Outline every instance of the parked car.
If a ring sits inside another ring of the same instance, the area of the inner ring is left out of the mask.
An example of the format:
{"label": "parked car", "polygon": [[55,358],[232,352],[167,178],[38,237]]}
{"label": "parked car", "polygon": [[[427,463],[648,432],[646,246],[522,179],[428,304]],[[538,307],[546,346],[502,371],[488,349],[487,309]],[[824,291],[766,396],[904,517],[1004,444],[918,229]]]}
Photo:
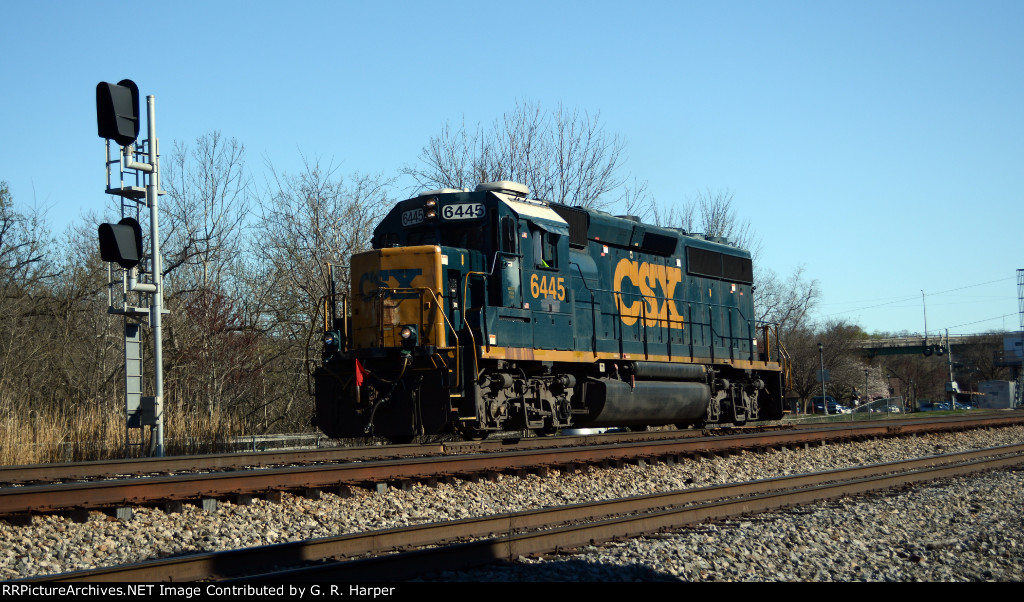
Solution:
{"label": "parked car", "polygon": [[840,414],[851,413],[851,409],[838,403],[833,397],[829,396],[817,396],[812,398],[812,406],[815,413],[824,413],[825,403],[826,401],[828,405],[828,414]]}
{"label": "parked car", "polygon": [[966,405],[958,402],[953,402],[952,408],[950,402],[946,402],[942,402],[934,403],[930,409],[937,410],[949,410],[953,409],[958,410],[965,410],[972,409],[971,406]]}

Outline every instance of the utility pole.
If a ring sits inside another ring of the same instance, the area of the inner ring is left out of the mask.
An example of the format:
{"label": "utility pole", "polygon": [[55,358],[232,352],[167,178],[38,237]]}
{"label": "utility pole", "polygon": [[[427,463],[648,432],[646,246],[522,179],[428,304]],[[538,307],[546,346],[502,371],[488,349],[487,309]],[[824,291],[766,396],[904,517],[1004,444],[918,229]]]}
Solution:
{"label": "utility pole", "polygon": [[954,380],[952,357],[951,352],[951,342],[950,344],[948,329],[945,329],[946,339],[947,362],[948,368],[950,396],[951,397],[950,408],[952,409],[956,409],[957,398],[956,395],[958,387],[957,383]]}
{"label": "utility pole", "polygon": [[828,416],[828,404],[825,389],[826,374],[823,363],[823,344],[819,342],[818,344],[820,364],[820,377],[822,389],[822,396],[823,410],[825,415]]}

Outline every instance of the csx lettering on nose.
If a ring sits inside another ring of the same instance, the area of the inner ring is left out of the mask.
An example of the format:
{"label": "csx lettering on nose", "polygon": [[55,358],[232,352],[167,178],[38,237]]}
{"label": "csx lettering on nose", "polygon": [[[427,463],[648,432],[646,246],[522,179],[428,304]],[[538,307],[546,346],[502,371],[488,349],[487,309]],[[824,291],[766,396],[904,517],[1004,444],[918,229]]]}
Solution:
{"label": "csx lettering on nose", "polygon": [[373,293],[372,287],[385,288],[393,288],[400,289],[413,287],[413,280],[422,274],[422,269],[414,268],[396,269],[381,270],[378,272],[367,272],[360,278],[360,290],[364,295]]}

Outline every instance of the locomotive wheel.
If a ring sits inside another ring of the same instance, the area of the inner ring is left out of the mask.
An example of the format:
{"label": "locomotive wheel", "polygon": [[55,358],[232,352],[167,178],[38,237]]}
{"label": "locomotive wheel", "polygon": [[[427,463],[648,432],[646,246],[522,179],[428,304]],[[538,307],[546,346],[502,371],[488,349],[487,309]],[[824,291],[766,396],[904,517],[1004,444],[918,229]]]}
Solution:
{"label": "locomotive wheel", "polygon": [[458,426],[456,430],[463,439],[467,441],[480,441],[486,439],[489,433],[488,431],[469,427],[464,425],[462,426]]}
{"label": "locomotive wheel", "polygon": [[475,430],[469,431],[463,434],[463,438],[468,441],[481,441],[487,438],[489,433],[488,431],[480,430]]}
{"label": "locomotive wheel", "polygon": [[533,430],[538,436],[543,437],[553,436],[557,433],[558,429],[549,423],[546,423],[544,427]]}

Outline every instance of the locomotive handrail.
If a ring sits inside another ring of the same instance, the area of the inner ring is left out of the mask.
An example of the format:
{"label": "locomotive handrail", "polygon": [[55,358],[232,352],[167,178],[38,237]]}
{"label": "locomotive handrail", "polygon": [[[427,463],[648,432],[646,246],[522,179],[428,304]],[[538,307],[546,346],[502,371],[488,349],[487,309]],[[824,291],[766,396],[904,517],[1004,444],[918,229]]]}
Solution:
{"label": "locomotive handrail", "polygon": [[781,339],[779,332],[780,323],[772,322],[759,322],[763,329],[765,341],[765,362],[772,362],[771,349],[771,333],[774,333],[774,337],[778,348],[778,360],[783,372],[784,385],[787,390],[791,387],[792,373],[792,363],[791,358]]}
{"label": "locomotive handrail", "polygon": [[[319,308],[322,302],[324,313],[324,332],[330,331],[328,319],[336,322],[336,313],[333,303],[329,310],[328,304],[334,297],[340,294],[342,296],[343,308],[343,314],[347,317],[343,322],[343,334],[342,341],[347,348],[348,342],[347,305],[347,293],[329,293],[322,296],[316,305]],[[304,349],[304,360],[306,368],[307,386],[307,393],[312,396],[314,393],[312,381],[313,371],[312,367],[313,363],[309,357],[309,349],[317,320],[314,315]]]}
{"label": "locomotive handrail", "polygon": [[[466,298],[468,294],[469,282],[469,278],[473,275],[482,276],[484,279],[484,286],[483,303],[481,307],[476,309],[478,313],[478,317],[482,336],[489,350],[490,346],[486,331],[486,308],[487,288],[486,284],[489,274],[484,272],[474,271],[466,272],[462,289],[463,296],[462,303],[463,307],[462,316],[471,343],[474,373],[478,379],[479,375],[479,365],[477,359],[477,354],[475,338],[471,327],[468,322],[467,313],[474,308],[469,307]],[[492,272],[496,265],[497,257],[497,252],[492,267]]]}
{"label": "locomotive handrail", "polygon": [[[732,331],[733,327],[732,313],[734,309],[747,325],[747,340],[753,340],[753,334],[752,330],[756,332],[756,326],[752,326],[752,320],[746,318],[742,310],[738,307],[729,306],[722,304],[706,303],[709,311],[709,328],[713,337],[717,334],[724,340],[730,341],[729,350],[730,359],[734,359],[736,347],[735,342],[745,340],[740,337],[734,335]],[[729,335],[725,336],[718,333],[714,325],[714,317],[713,308],[717,307],[727,311],[728,319]],[[751,362],[755,361],[755,353],[752,345],[748,357]],[[714,346],[712,343],[712,359],[714,359]]]}
{"label": "locomotive handrail", "polygon": [[[424,293],[429,294],[437,311],[441,316],[444,323],[448,328],[453,336],[456,349],[458,345],[458,339],[457,332],[443,309],[443,304],[438,293],[429,287],[408,287],[400,288],[378,287],[374,296],[383,309],[383,301],[385,294],[416,292],[420,295],[418,308],[420,316],[417,326],[421,328],[425,325],[423,305]],[[463,385],[460,367],[460,353],[455,353],[456,365],[456,387],[460,389]],[[383,311],[378,311],[378,323],[379,343],[383,348]],[[449,344],[443,348],[452,348]]]}
{"label": "locomotive handrail", "polygon": [[[714,337],[717,336],[730,343],[745,340],[744,336],[737,336],[733,333],[719,333],[715,327],[712,310],[716,308],[728,310],[731,330],[733,311],[747,326],[746,339],[753,340],[757,321],[747,317],[742,308],[719,303],[701,302],[689,303],[690,306],[695,305],[708,308],[708,320],[694,320],[691,313],[690,319],[673,320],[669,317],[648,317],[647,307],[650,301],[659,302],[675,301],[672,297],[606,289],[591,289],[587,285],[587,289],[593,295],[594,291],[608,293],[614,297],[636,299],[641,300],[640,315],[627,317],[636,319],[639,327],[644,330],[643,343],[645,357],[649,355],[647,327],[656,325],[671,330],[673,324],[680,324],[684,329],[687,322],[691,325],[690,340],[690,358],[693,358],[693,342],[692,327],[696,326],[709,328],[710,342],[708,349],[714,361]],[[618,319],[620,355],[623,352],[622,307],[625,303],[615,302],[615,315]],[[670,358],[672,353],[671,333],[666,345]],[[755,361],[756,357],[753,347],[748,354],[750,361]],[[736,345],[730,345],[729,348],[731,357]],[[655,324],[647,324],[650,319]],[[667,326],[660,326],[663,322]]]}
{"label": "locomotive handrail", "polygon": [[[342,303],[342,314],[344,318],[342,321],[342,340],[347,348],[348,342],[348,295],[345,291],[341,293],[334,292],[323,295],[321,298],[324,308],[324,332],[333,330],[337,322],[336,298],[340,296]],[[331,303],[330,308],[327,303]]]}
{"label": "locomotive handrail", "polygon": [[491,269],[487,274],[492,276],[495,270],[499,255],[520,258],[524,256],[520,253],[512,253],[512,252],[497,250],[499,251],[495,251]]}
{"label": "locomotive handrail", "polygon": [[[487,279],[493,275],[500,255],[506,255],[514,257],[522,257],[522,255],[499,250],[494,253],[490,272],[470,271],[465,273],[462,289],[463,296],[462,301],[462,313],[463,322],[470,337],[472,347],[474,351],[474,372],[478,372],[478,366],[476,362],[476,344],[472,329],[468,322],[467,315],[469,311],[474,310],[478,312],[481,332],[486,346],[489,352],[490,346],[489,339],[487,335],[486,315],[487,303]],[[482,297],[483,301],[481,306],[476,308],[470,307],[466,300],[469,286],[469,278],[473,275],[484,277],[484,291]]]}
{"label": "locomotive handrail", "polygon": [[[648,298],[657,301],[675,300],[670,298],[656,295],[645,295],[641,293],[631,293],[623,291],[616,291],[609,289],[596,289],[597,291],[610,293],[614,299],[616,295],[623,296],[639,297],[641,301],[640,316],[628,316],[637,319],[644,331],[643,344],[645,358],[649,357],[649,353],[647,331],[648,321],[646,309]],[[618,339],[620,356],[624,353],[623,344],[623,314],[621,310],[621,304],[617,302],[615,306],[619,334]],[[681,329],[685,329],[686,320],[673,320],[667,317],[663,318],[659,316],[654,319],[658,325],[664,321],[667,325],[667,330],[671,331],[672,324],[681,324]],[[670,357],[672,352],[671,333],[667,345],[668,352]],[[691,335],[691,349],[690,358],[693,359],[692,348],[692,333]]]}

